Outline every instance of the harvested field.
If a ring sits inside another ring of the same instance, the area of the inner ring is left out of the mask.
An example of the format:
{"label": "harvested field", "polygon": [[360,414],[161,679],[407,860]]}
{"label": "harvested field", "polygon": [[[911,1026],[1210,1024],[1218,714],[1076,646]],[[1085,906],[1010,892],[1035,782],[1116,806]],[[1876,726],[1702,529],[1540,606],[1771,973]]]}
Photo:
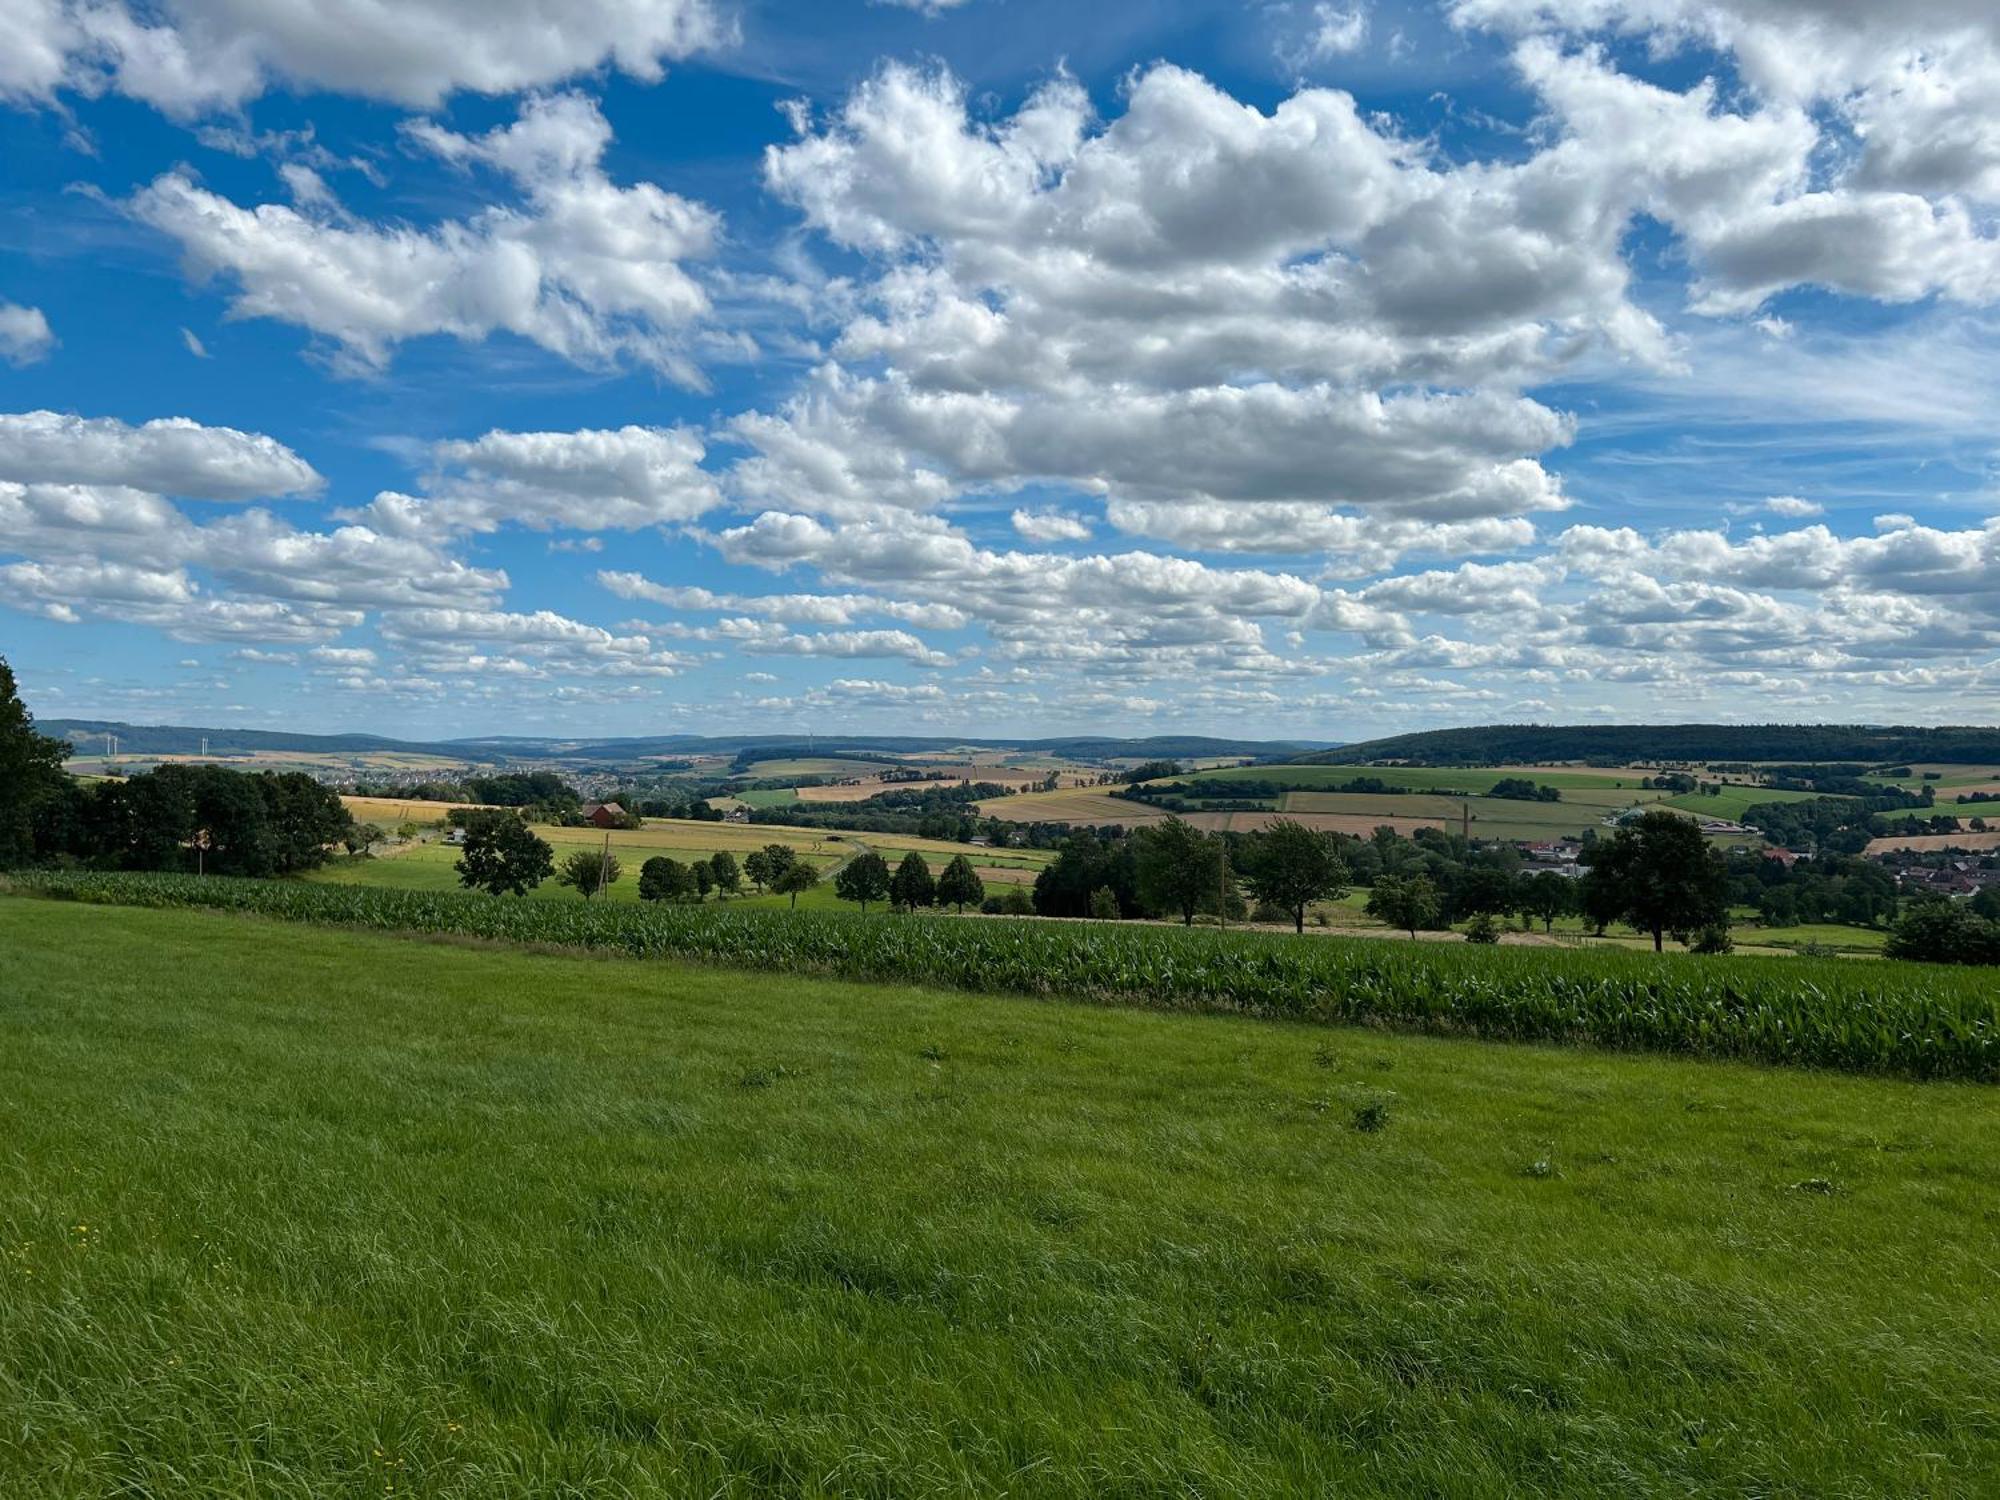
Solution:
{"label": "harvested field", "polygon": [[1988,831],[1878,838],[1870,841],[1864,852],[1870,856],[1896,852],[1929,853],[1951,851],[1981,852],[2000,849],[2000,832]]}

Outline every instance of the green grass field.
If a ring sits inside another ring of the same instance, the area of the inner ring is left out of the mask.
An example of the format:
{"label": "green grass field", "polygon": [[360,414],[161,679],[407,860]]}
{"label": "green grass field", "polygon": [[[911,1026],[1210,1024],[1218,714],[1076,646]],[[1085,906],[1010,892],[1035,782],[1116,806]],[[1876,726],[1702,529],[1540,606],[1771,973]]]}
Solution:
{"label": "green grass field", "polygon": [[1617,788],[1606,784],[1564,791],[1561,801],[1552,803],[1480,796],[1344,793],[1305,790],[1284,794],[1284,812],[1326,814],[1355,819],[1382,818],[1399,827],[1401,820],[1425,819],[1456,831],[1462,818],[1470,814],[1474,838],[1518,840],[1550,840],[1579,837],[1585,828],[1600,828],[1605,817],[1634,805],[1664,800],[1665,793]]}
{"label": "green grass field", "polygon": [[1704,816],[1738,821],[1749,808],[1760,803],[1810,801],[1821,794],[1728,784],[1713,794],[1686,794],[1668,798],[1668,806]]}
{"label": "green grass field", "polygon": [[1231,1496],[1973,1495],[2000,1464],[2000,1301],[1992,1297],[1991,1226],[2000,1210],[2000,1119],[1991,1090],[1077,1006],[421,942],[189,912],[139,911],[0,898],[0,1132],[0,1493],[25,1495]]}
{"label": "green grass field", "polygon": [[796,790],[789,788],[777,789],[747,790],[736,793],[731,800],[753,808],[765,808],[791,805],[799,801]]}
{"label": "green grass field", "polygon": [[875,761],[812,757],[760,761],[748,765],[742,775],[754,779],[793,776],[829,776],[846,778],[871,776],[896,767],[897,762],[887,760]]}
{"label": "green grass field", "polygon": [[[611,848],[620,863],[621,878],[604,893],[611,901],[636,903],[639,872],[645,860],[659,854],[689,863],[727,850],[741,863],[747,854],[769,843],[785,844],[825,874],[863,847],[878,851],[893,864],[909,849],[922,853],[936,873],[954,855],[965,854],[981,867],[1037,871],[1055,857],[1051,851],[1015,849],[993,851],[906,835],[675,820],[651,819],[639,830],[613,830]],[[382,847],[372,857],[338,858],[303,877],[313,882],[412,891],[459,890],[457,871],[460,848],[433,841]],[[593,829],[535,825],[535,832],[551,845],[557,865],[576,850],[600,850],[605,834]],[[575,901],[577,893],[551,878],[530,892],[530,899]],[[800,905],[822,907],[837,904],[830,891],[802,895]],[[755,893],[746,876],[743,891]]]}
{"label": "green grass field", "polygon": [[1305,790],[1339,785],[1364,776],[1416,791],[1448,790],[1484,793],[1501,779],[1519,778],[1569,791],[1638,791],[1641,781],[1652,773],[1641,770],[1599,770],[1580,768],[1496,767],[1473,768],[1304,764],[1250,765],[1204,773],[1202,779],[1276,781]]}

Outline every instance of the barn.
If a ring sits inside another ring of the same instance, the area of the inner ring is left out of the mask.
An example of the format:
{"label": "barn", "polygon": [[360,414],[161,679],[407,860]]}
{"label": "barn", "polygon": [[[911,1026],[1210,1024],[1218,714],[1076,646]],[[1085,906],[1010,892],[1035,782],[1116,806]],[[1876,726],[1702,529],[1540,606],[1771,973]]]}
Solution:
{"label": "barn", "polygon": [[610,829],[624,826],[628,815],[619,803],[587,803],[582,810],[584,818],[594,826],[603,829]]}

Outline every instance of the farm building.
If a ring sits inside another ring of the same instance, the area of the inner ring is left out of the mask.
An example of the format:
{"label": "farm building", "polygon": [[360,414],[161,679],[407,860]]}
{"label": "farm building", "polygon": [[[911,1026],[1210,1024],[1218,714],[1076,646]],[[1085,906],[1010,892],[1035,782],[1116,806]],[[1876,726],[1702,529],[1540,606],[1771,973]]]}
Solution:
{"label": "farm building", "polygon": [[584,818],[595,827],[609,829],[622,826],[626,822],[628,815],[619,803],[587,803],[582,810]]}

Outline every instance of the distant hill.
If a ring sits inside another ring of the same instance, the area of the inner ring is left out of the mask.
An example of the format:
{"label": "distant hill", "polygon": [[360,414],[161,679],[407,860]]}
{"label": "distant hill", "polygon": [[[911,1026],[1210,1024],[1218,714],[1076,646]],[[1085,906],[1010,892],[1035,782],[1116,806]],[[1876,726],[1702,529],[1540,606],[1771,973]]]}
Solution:
{"label": "distant hill", "polygon": [[[320,735],[267,730],[141,725],[99,720],[41,719],[36,725],[42,733],[71,740],[83,753],[102,749],[105,734],[115,735],[122,756],[200,754],[205,738],[209,753],[219,755],[248,752],[346,754],[376,752],[418,753],[477,760],[631,761],[647,757],[710,754],[734,755],[763,748],[798,749],[798,734],[721,736],[681,735],[584,739],[503,736],[420,742],[364,734]],[[1028,751],[1080,758],[1184,759],[1235,756],[1277,761],[1327,747],[1328,742],[1238,740],[1201,736],[1159,736],[1128,739],[1102,736],[1023,739],[884,736],[815,736],[812,742],[820,751],[917,753],[963,749]]]}
{"label": "distant hill", "polygon": [[201,753],[206,739],[208,753],[218,755],[255,752],[342,753],[393,752],[463,754],[439,747],[362,734],[314,735],[275,731],[174,726],[143,726],[114,721],[37,718],[37,732],[72,741],[82,753],[102,752],[106,733],[116,735],[120,755],[193,755]]}
{"label": "distant hill", "polygon": [[1352,764],[1394,760],[1433,766],[1522,764],[1597,760],[1622,763],[1639,760],[1886,763],[1919,762],[2000,763],[2000,728],[1795,724],[1737,725],[1676,724],[1563,726],[1505,725],[1426,731],[1367,741],[1296,757],[1295,763]]}

